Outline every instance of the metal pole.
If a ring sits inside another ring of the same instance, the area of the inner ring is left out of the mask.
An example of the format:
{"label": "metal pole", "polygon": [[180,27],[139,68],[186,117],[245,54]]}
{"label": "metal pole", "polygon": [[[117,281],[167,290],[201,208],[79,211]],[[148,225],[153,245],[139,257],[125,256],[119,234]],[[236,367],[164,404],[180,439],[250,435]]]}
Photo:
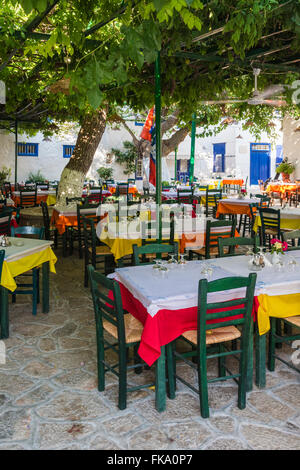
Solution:
{"label": "metal pole", "polygon": [[15,191],[17,187],[17,169],[18,151],[18,122],[16,119],[15,124]]}
{"label": "metal pole", "polygon": [[162,224],[161,203],[161,186],[162,182],[161,173],[161,160],[162,156],[161,133],[161,80],[160,57],[160,52],[158,52],[157,57],[155,63],[155,121],[156,143],[156,208],[156,219],[158,223],[158,243],[161,243],[162,237]]}
{"label": "metal pole", "polygon": [[191,143],[191,147],[190,162],[190,172],[189,176],[190,184],[192,184],[194,179],[194,169],[195,151],[195,147],[196,127],[196,117],[195,113],[193,113],[192,120]]}
{"label": "metal pole", "polygon": [[175,177],[175,181],[177,181],[177,157],[178,147],[176,147],[175,150],[175,168],[174,173]]}

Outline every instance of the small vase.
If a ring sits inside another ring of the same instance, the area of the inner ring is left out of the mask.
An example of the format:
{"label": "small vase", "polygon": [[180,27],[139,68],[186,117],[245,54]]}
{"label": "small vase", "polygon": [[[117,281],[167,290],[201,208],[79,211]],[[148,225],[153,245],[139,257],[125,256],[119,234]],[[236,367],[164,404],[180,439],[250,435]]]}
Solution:
{"label": "small vase", "polygon": [[280,262],[281,258],[281,255],[275,251],[272,253],[271,260],[272,265],[275,265]]}

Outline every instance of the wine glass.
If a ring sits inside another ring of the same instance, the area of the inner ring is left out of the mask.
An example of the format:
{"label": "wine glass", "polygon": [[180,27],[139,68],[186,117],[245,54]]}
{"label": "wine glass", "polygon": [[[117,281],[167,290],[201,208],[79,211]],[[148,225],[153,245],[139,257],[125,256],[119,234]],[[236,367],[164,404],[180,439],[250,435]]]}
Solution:
{"label": "wine glass", "polygon": [[185,267],[187,263],[187,261],[185,257],[186,257],[186,254],[182,253],[181,255],[180,253],[180,259],[178,263],[181,267]]}
{"label": "wine glass", "polygon": [[170,256],[172,257],[167,261],[167,265],[168,264],[170,268],[174,268],[178,263],[176,259],[176,254],[171,254]]}

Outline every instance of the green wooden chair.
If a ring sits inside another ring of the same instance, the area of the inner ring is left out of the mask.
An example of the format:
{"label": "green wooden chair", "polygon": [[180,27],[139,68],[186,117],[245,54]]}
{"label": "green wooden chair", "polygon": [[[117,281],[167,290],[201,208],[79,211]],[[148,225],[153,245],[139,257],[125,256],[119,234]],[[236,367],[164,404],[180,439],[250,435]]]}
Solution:
{"label": "green wooden chair", "polygon": [[283,241],[287,242],[288,244],[288,251],[299,250],[300,250],[300,230],[293,230],[295,231],[285,232],[283,234]]}
{"label": "green wooden chair", "polygon": [[[300,341],[300,315],[282,318],[277,318],[271,317],[270,320],[269,343],[268,354],[268,368],[271,372],[275,370],[275,361],[276,359],[288,366],[290,368],[300,373],[300,368],[288,362],[276,353],[276,348],[280,348],[283,343],[290,343],[297,340]],[[293,330],[299,331],[297,332],[299,333],[293,334]]]}
{"label": "green wooden chair", "polygon": [[178,258],[178,242],[173,242],[175,243],[171,245],[165,244],[150,244],[139,247],[137,245],[133,245],[133,257],[134,265],[137,266],[143,265],[148,263],[141,262],[140,256],[143,260],[143,255],[155,255],[152,260],[156,258],[159,259],[166,254],[170,255],[171,254],[175,254]]}
{"label": "green wooden chair", "polygon": [[66,204],[68,205],[72,203],[75,203],[78,204],[76,203],[80,204],[78,203],[84,204],[84,198],[82,197],[72,197],[70,198],[66,197]]}
{"label": "green wooden chair", "polygon": [[40,205],[41,205],[43,217],[44,230],[45,230],[44,238],[47,240],[53,240],[54,242],[54,248],[57,249],[58,247],[62,247],[63,255],[64,256],[66,256],[68,247],[68,231],[67,231],[62,235],[60,235],[56,227],[51,227],[48,205],[43,201],[41,201]]}
{"label": "green wooden chair", "polygon": [[193,200],[194,188],[192,187],[188,189],[177,189],[177,203],[180,204],[192,204],[193,202]]}
{"label": "green wooden chair", "polygon": [[259,205],[259,203],[250,203],[249,205],[250,213],[250,217],[246,214],[241,214],[238,228],[239,234],[240,232],[244,238],[246,233],[247,231],[251,236],[252,238],[253,234],[253,228],[255,220],[256,212],[257,208]]}
{"label": "green wooden chair", "polygon": [[[77,204],[77,226],[69,227],[70,237],[70,254],[73,254],[73,249],[74,241],[78,241],[78,250],[79,258],[82,259],[83,257],[83,247],[84,237],[83,232],[84,228],[83,223],[83,217],[89,218],[94,221],[94,226],[99,222],[100,218],[97,214],[97,210],[99,206],[99,203],[93,204],[89,204],[87,199],[84,205]],[[91,210],[94,212],[88,212],[87,214],[87,210]]]}
{"label": "green wooden chair", "polygon": [[33,189],[25,190],[20,190],[20,206],[21,208],[36,207],[37,205],[37,189],[35,185]]}
{"label": "green wooden chair", "polygon": [[[118,377],[119,390],[118,401],[118,407],[122,410],[126,408],[127,404],[127,392],[148,388],[155,385],[154,383],[131,387],[127,387],[127,371],[134,369],[136,373],[140,373],[145,363],[138,358],[137,351],[140,342],[143,329],[143,324],[130,314],[124,314],[119,284],[115,281],[110,279],[95,271],[94,267],[90,265],[88,269],[95,315],[96,328],[97,350],[98,390],[105,391],[105,374],[108,370]],[[105,351],[112,350],[118,354],[118,362],[112,365],[105,361]],[[128,365],[129,350],[131,347],[134,352],[134,365]],[[105,331],[115,341],[112,343],[106,339],[108,335],[103,336]],[[110,290],[113,295],[113,299],[103,292]]]}
{"label": "green wooden chair", "polygon": [[10,208],[4,208],[2,212],[0,214],[0,235],[5,235],[9,236],[11,233],[11,222],[12,214],[13,210]]}
{"label": "green wooden chair", "polygon": [[[246,397],[247,383],[249,379],[248,364],[252,362],[253,347],[253,323],[251,317],[256,279],[256,273],[252,273],[247,277],[231,277],[209,282],[205,279],[199,280],[197,330],[186,331],[180,338],[192,347],[192,351],[180,353],[173,346],[173,361],[169,359],[169,373],[175,378],[169,382],[174,388],[170,393],[175,394],[176,379],[180,381],[199,394],[201,414],[203,418],[209,417],[208,393],[208,383],[233,379],[238,382],[238,407],[243,410],[246,406]],[[199,389],[195,388],[184,379],[176,374],[176,360],[183,360],[185,364],[197,370]],[[247,291],[243,298],[228,301],[208,303],[208,294],[231,290],[244,287]],[[207,379],[207,359],[218,358],[218,378]],[[234,374],[226,367],[226,356],[234,355],[239,361],[239,372]],[[240,340],[239,347],[235,349],[229,349],[230,342]],[[189,357],[196,358],[196,364],[189,360]],[[209,320],[221,320],[214,323],[207,324]],[[220,310],[216,313],[208,313],[216,309]],[[219,311],[224,308],[228,309],[225,311]],[[243,318],[236,318],[242,314]]]}
{"label": "green wooden chair", "polygon": [[[17,295],[32,295],[32,314],[35,315],[37,314],[37,305],[40,301],[39,284],[40,284],[39,279],[40,269],[37,267],[28,272],[23,274],[15,279],[17,285],[17,289],[12,293],[12,302],[15,303]],[[44,239],[45,232],[44,227],[22,226],[15,228],[11,226],[11,236],[14,237],[18,235],[27,238],[31,238]],[[33,280],[30,282],[23,282],[22,279],[24,277],[29,277]]]}
{"label": "green wooden chair", "polygon": [[[252,247],[255,254],[258,250],[259,242],[259,237],[257,236],[253,238],[240,237],[226,238],[218,238],[219,257],[234,256],[245,255],[245,252],[236,252],[236,247]],[[227,252],[223,252],[225,247],[227,248]]]}
{"label": "green wooden chair", "polygon": [[284,231],[280,226],[280,209],[266,208],[258,207],[261,223],[262,245],[271,247],[270,241],[274,238],[281,239]]}
{"label": "green wooden chair", "polygon": [[106,274],[110,273],[114,271],[114,258],[108,246],[104,244],[99,241],[97,236],[96,231],[94,220],[83,216],[82,219],[83,223],[84,245],[84,251],[85,255],[84,264],[84,286],[88,288],[88,282],[89,278],[88,273],[88,265],[90,264],[96,269],[98,268],[99,264],[104,262],[104,273]]}
{"label": "green wooden chair", "polygon": [[212,189],[210,189],[206,188],[205,205],[205,213],[206,217],[211,216],[215,217],[217,209],[218,202],[222,199],[222,190]]}
{"label": "green wooden chair", "polygon": [[[218,245],[218,237],[227,238],[233,238],[235,235],[236,223],[236,219],[231,220],[217,220],[215,221],[207,220],[206,225],[206,232],[205,247],[198,250],[189,250],[189,259],[192,260],[194,255],[196,255],[198,259],[209,259],[213,256],[218,256],[219,252]],[[219,230],[212,230],[217,229]]]}

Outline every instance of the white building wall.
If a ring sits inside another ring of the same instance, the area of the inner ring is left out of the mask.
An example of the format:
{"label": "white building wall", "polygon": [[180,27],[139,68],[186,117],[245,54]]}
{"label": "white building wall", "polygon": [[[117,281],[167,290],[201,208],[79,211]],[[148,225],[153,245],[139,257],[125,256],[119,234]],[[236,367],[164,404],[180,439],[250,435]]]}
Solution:
{"label": "white building wall", "polygon": [[[244,179],[250,176],[250,143],[255,143],[255,139],[248,131],[242,131],[240,125],[230,125],[217,135],[204,138],[196,138],[195,147],[195,177],[212,176],[213,166],[213,144],[225,142],[226,146],[226,155],[235,155],[235,172],[226,170],[224,175],[233,174]],[[75,125],[73,130],[66,134],[52,136],[50,141],[43,140],[43,136],[41,132],[32,138],[25,135],[19,135],[19,142],[39,143],[39,157],[18,157],[18,181],[25,181],[30,173],[40,171],[47,180],[58,180],[64,167],[69,159],[63,158],[63,145],[75,145],[78,129]],[[95,155],[95,157],[87,177],[98,181],[97,167],[104,166],[113,168],[113,177],[117,180],[124,180],[135,175],[125,175],[122,167],[115,162],[113,157],[109,155],[112,148],[122,148],[123,142],[127,140],[131,141],[131,135],[122,126],[119,130],[107,127]],[[4,165],[12,169],[11,181],[14,181],[14,163],[15,157],[14,134],[8,134],[4,131],[0,131],[0,168]],[[163,179],[168,179],[175,176],[174,163],[175,156],[173,152],[165,158],[163,165]],[[177,158],[190,159],[191,140],[189,135],[179,146]],[[276,146],[273,144],[271,159],[271,176],[275,175]],[[135,126],[133,122],[127,122],[138,138],[142,128]],[[263,133],[258,142],[267,143],[271,140]],[[282,137],[279,131],[279,123],[277,123],[278,137],[277,145],[282,143]],[[236,138],[241,135],[242,139]]]}

